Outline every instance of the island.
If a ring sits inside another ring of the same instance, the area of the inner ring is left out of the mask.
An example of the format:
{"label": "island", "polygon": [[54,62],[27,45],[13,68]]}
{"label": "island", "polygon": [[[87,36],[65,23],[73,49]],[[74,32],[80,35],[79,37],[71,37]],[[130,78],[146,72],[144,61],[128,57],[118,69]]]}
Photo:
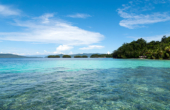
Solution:
{"label": "island", "polygon": [[83,56],[77,55],[73,57],[76,58],[88,58],[88,56],[84,55]]}
{"label": "island", "polygon": [[163,36],[161,40],[162,41],[155,41],[147,42],[143,39],[141,38],[136,41],[132,41],[131,43],[125,43],[120,47],[112,53],[114,59],[115,58],[139,58],[156,59],[170,59],[170,35],[169,37]]}
{"label": "island", "polygon": [[69,55],[63,55],[62,58],[71,58],[71,56]]}
{"label": "island", "polygon": [[112,54],[108,54],[94,53],[88,53],[84,54],[77,54],[65,55],[61,54],[55,55],[49,55],[45,58],[113,58],[113,55]]}
{"label": "island", "polygon": [[92,58],[112,58],[113,57],[112,54],[93,54],[89,57]]}
{"label": "island", "polygon": [[0,58],[42,58],[40,57],[34,57],[24,56],[13,54],[0,54]]}
{"label": "island", "polygon": [[50,58],[60,58],[60,56],[58,55],[50,55],[46,57]]}

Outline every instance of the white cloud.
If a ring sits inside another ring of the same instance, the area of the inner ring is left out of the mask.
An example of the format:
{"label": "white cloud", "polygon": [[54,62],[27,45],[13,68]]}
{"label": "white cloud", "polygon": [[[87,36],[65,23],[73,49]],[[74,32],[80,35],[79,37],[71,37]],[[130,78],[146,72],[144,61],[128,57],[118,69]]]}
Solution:
{"label": "white cloud", "polygon": [[5,5],[1,5],[0,3],[0,15],[7,16],[16,15],[20,15],[20,10],[16,9],[12,9],[11,7]]}
{"label": "white cloud", "polygon": [[54,16],[54,14],[48,13],[46,14],[45,14],[39,17],[41,20],[42,18],[42,23],[49,23],[50,22],[49,19],[50,18]]}
{"label": "white cloud", "polygon": [[0,40],[17,41],[38,42],[36,43],[56,43],[66,45],[87,45],[100,42],[104,37],[103,35],[97,32],[93,32],[85,30],[82,29],[76,26],[74,26],[68,23],[66,23],[60,20],[50,20],[48,15],[48,23],[42,23],[41,20],[34,19],[26,21],[16,21],[16,26],[18,26],[24,29],[25,29],[25,31],[15,32],[0,32]]}
{"label": "white cloud", "polygon": [[90,17],[92,16],[88,14],[84,14],[78,13],[77,14],[69,15],[67,15],[67,17],[76,18],[85,18]]}
{"label": "white cloud", "polygon": [[65,54],[65,53],[57,51],[56,51],[52,53],[48,53],[51,54]]}
{"label": "white cloud", "polygon": [[55,49],[58,51],[62,51],[69,50],[73,48],[72,46],[65,45],[61,45]]}
{"label": "white cloud", "polygon": [[104,46],[96,45],[91,45],[87,47],[80,48],[80,50],[85,50],[96,49],[100,49],[104,48]]}
{"label": "white cloud", "polygon": [[[124,8],[120,8],[117,10],[119,15],[123,18],[124,18],[124,19],[120,21],[119,25],[130,29],[133,29],[137,27],[142,27],[146,24],[150,24],[155,23],[169,21],[170,19],[170,14],[169,14],[166,12],[148,13],[150,14],[137,14],[135,13],[140,13],[141,11],[145,11],[154,9],[156,7],[154,7],[147,2],[150,5],[143,4],[146,6],[142,7],[139,8],[135,6],[137,5],[135,4],[130,3],[129,5],[123,5]],[[141,2],[137,1],[139,2],[138,4],[142,3]],[[152,8],[147,8],[150,7]]]}

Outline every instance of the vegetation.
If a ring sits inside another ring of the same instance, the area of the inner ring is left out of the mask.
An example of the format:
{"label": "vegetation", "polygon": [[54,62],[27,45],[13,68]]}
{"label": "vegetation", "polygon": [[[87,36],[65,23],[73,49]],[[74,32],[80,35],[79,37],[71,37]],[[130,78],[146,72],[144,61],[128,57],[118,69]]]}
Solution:
{"label": "vegetation", "polygon": [[71,56],[69,55],[64,55],[61,57],[66,58],[71,58]]}
{"label": "vegetation", "polygon": [[75,56],[73,57],[75,58],[82,58],[82,56],[77,55]]}
{"label": "vegetation", "polygon": [[113,58],[139,58],[139,56],[146,56],[146,58],[151,59],[170,59],[170,35],[169,37],[163,36],[162,40],[160,41],[152,41],[148,43],[143,39],[142,38],[137,40],[138,41],[133,41],[130,43],[124,43],[123,45],[113,52]]}
{"label": "vegetation", "polygon": [[48,58],[60,58],[60,56],[58,55],[49,55]]}
{"label": "vegetation", "polygon": [[84,55],[83,54],[82,58],[88,58],[88,56]]}
{"label": "vegetation", "polygon": [[88,56],[84,55],[83,56],[77,55],[73,57],[76,58],[88,58]]}
{"label": "vegetation", "polygon": [[112,54],[94,54],[89,57],[91,58],[112,58]]}

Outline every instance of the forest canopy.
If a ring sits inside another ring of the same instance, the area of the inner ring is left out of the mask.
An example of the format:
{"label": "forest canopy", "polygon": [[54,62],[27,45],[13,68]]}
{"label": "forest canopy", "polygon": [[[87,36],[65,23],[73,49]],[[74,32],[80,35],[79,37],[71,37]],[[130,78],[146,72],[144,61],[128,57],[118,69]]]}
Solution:
{"label": "forest canopy", "polygon": [[83,56],[77,55],[73,57],[76,58],[88,58],[88,56],[84,55]]}
{"label": "forest canopy", "polygon": [[169,37],[163,36],[161,40],[162,41],[152,41],[147,43],[145,40],[141,38],[136,41],[132,41],[131,43],[124,43],[123,45],[113,52],[113,58],[139,58],[139,56],[146,56],[146,58],[151,59],[170,59],[170,35]]}
{"label": "forest canopy", "polygon": [[58,55],[49,55],[48,58],[60,58],[60,56]]}
{"label": "forest canopy", "polygon": [[64,55],[61,57],[66,58],[71,58],[71,56],[69,55]]}

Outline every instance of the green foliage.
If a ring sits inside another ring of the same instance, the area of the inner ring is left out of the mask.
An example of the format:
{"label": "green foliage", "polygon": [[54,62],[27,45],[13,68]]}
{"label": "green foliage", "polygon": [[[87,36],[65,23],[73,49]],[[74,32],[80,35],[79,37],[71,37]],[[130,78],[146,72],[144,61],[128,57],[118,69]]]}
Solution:
{"label": "green foliage", "polygon": [[84,55],[83,54],[82,58],[88,58],[88,56]]}
{"label": "green foliage", "polygon": [[112,58],[112,54],[93,54],[89,57],[92,58]]}
{"label": "green foliage", "polygon": [[71,58],[71,56],[69,55],[64,55],[61,57],[66,58]]}
{"label": "green foliage", "polygon": [[166,53],[166,57],[169,58],[169,53]]}
{"label": "green foliage", "polygon": [[169,37],[163,36],[162,40],[160,41],[162,42],[158,41],[152,41],[148,43],[143,39],[142,38],[137,40],[138,41],[133,41],[130,43],[124,43],[123,45],[113,52],[113,58],[139,58],[139,56],[145,56],[150,59],[168,59],[170,55],[170,35]]}
{"label": "green foliage", "polygon": [[74,56],[74,58],[82,58],[82,56],[76,55],[78,56]]}
{"label": "green foliage", "polygon": [[60,56],[58,55],[49,55],[48,58],[60,58]]}
{"label": "green foliage", "polygon": [[88,56],[84,55],[83,56],[77,55],[73,57],[76,58],[88,58]]}

